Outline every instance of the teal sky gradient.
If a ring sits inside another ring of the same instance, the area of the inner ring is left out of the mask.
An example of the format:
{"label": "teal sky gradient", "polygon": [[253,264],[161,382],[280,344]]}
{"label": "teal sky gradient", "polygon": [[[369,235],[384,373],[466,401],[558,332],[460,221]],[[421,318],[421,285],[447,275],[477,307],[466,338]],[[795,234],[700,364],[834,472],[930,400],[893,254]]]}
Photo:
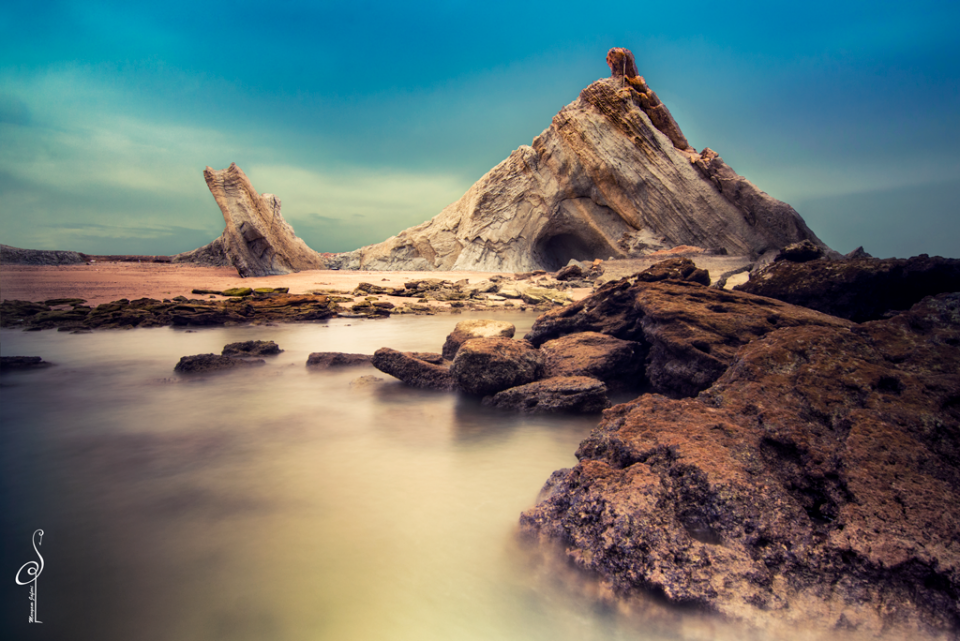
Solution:
{"label": "teal sky gradient", "polygon": [[589,82],[610,74],[603,59],[610,46],[625,46],[634,51],[640,71],[670,109],[693,146],[716,149],[737,172],[796,208],[820,237],[842,253],[861,245],[876,256],[931,254],[960,257],[960,156],[960,5],[954,2],[809,2],[780,9],[767,2],[605,3],[532,2],[288,3],[235,2],[216,6],[192,3],[69,2],[29,3],[16,1],[0,4],[0,242],[22,247],[105,253],[171,254],[201,246],[222,232],[223,220],[203,181],[202,168],[240,164],[259,191],[278,194],[284,215],[311,247],[321,251],[344,251],[381,240],[435,215],[517,147],[530,142]]}

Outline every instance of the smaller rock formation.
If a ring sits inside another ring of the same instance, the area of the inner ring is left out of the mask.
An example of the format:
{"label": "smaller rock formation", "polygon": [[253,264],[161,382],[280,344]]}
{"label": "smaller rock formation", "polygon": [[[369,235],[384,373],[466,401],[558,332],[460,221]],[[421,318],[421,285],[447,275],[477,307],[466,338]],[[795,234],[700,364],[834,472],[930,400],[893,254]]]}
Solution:
{"label": "smaller rock formation", "polygon": [[389,348],[381,348],[374,353],[371,362],[377,369],[394,377],[413,387],[450,391],[456,388],[455,381],[451,373],[449,364],[445,363],[441,354],[410,352],[402,352]]}
{"label": "smaller rock formation", "polygon": [[598,379],[614,389],[636,388],[640,386],[644,378],[644,363],[646,354],[641,344],[635,341],[623,340],[596,332],[587,331],[571,334],[543,343],[540,348],[544,355],[544,377],[589,377]]}
{"label": "smaller rock formation", "polygon": [[702,285],[710,285],[710,276],[707,270],[697,268],[696,264],[688,258],[680,257],[673,257],[660,262],[635,275],[636,280],[644,282],[655,282],[670,279],[698,283]]}
{"label": "smaller rock formation", "polygon": [[251,356],[276,355],[282,352],[278,345],[273,341],[267,341],[253,340],[242,342],[232,343],[225,346],[222,351],[222,355],[235,357],[240,356]]}
{"label": "smaller rock formation", "polygon": [[206,166],[204,177],[210,190],[222,212],[226,225],[221,236],[204,247],[172,257],[173,262],[189,262],[213,265],[233,265],[241,277],[250,277],[285,274],[303,270],[324,269],[326,264],[321,254],[309,248],[282,217],[280,199],[272,194],[259,195],[245,174],[234,162],[225,170],[215,170]]}
{"label": "smaller rock formation", "polygon": [[924,255],[905,259],[875,259],[866,257],[843,260],[812,260],[800,263],[789,259],[775,262],[752,274],[749,281],[734,288],[736,290],[787,302],[858,322],[880,319],[889,312],[906,310],[927,296],[960,291],[960,260]]}
{"label": "smaller rock formation", "polygon": [[557,376],[510,388],[483,398],[482,403],[485,405],[528,413],[597,413],[609,406],[606,387],[602,381],[584,376]]}
{"label": "smaller rock formation", "polygon": [[543,354],[528,343],[507,338],[491,338],[474,338],[463,343],[458,350],[450,370],[458,388],[469,394],[479,396],[491,395],[506,389],[533,382],[542,376],[543,368]]}
{"label": "smaller rock formation", "polygon": [[816,245],[808,240],[804,240],[798,243],[794,243],[787,246],[780,251],[774,259],[774,262],[785,261],[800,263],[806,262],[824,257],[825,253],[822,247]]}
{"label": "smaller rock formation", "polygon": [[0,372],[5,372],[26,370],[39,369],[52,365],[38,356],[2,356],[0,359]]}
{"label": "smaller rock formation", "polygon": [[173,370],[181,374],[202,374],[231,369],[265,364],[264,359],[247,360],[209,353],[182,357]]}
{"label": "smaller rock formation", "polygon": [[442,354],[444,359],[452,361],[461,345],[468,340],[475,338],[500,337],[505,338],[513,338],[516,328],[512,323],[494,320],[470,320],[457,323],[453,332],[447,337],[442,349]]}
{"label": "smaller rock formation", "polygon": [[306,363],[307,367],[319,369],[325,369],[333,367],[348,367],[364,365],[370,365],[372,360],[370,355],[352,353],[332,352],[316,352],[310,354]]}
{"label": "smaller rock formation", "polygon": [[73,265],[84,264],[88,258],[85,254],[71,251],[40,250],[24,249],[0,244],[0,264],[41,265]]}

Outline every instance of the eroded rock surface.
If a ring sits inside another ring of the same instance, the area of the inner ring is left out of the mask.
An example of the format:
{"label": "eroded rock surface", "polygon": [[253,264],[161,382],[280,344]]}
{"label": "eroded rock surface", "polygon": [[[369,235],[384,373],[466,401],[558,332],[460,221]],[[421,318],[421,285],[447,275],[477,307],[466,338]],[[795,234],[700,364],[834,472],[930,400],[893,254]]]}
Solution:
{"label": "eroded rock surface", "polygon": [[402,352],[389,348],[381,348],[374,353],[371,362],[377,369],[394,377],[413,387],[450,391],[456,387],[454,378],[451,373],[449,363],[444,361],[441,354],[409,352]]}
{"label": "eroded rock surface", "polygon": [[324,269],[326,264],[321,254],[309,248],[282,216],[280,199],[272,194],[259,194],[245,174],[234,162],[226,169],[217,171],[208,166],[204,171],[204,178],[223,215],[226,226],[221,236],[207,246],[172,257],[174,262],[192,262],[201,264],[234,266],[241,277],[277,275],[312,269]]}
{"label": "eroded rock surface", "polygon": [[483,319],[458,322],[453,332],[448,335],[442,348],[442,354],[445,359],[452,361],[460,347],[465,342],[473,338],[499,337],[508,338],[513,338],[516,330],[515,326],[510,322]]}
{"label": "eroded rock surface", "polygon": [[269,341],[253,340],[251,341],[239,342],[225,345],[221,353],[225,356],[250,356],[273,355],[280,354],[283,350],[273,341]]}
{"label": "eroded rock surface", "polygon": [[309,355],[306,364],[310,368],[324,369],[334,367],[348,367],[364,365],[370,365],[372,360],[371,355],[353,353],[331,352],[314,352]]}
{"label": "eroded rock surface", "polygon": [[751,275],[749,282],[736,286],[736,290],[774,298],[859,322],[878,319],[888,312],[906,310],[927,296],[948,292],[960,291],[960,260],[921,255],[907,259],[875,259],[867,257],[844,260],[812,260],[800,263],[789,260],[778,261]]}
{"label": "eroded rock surface", "polygon": [[264,359],[246,360],[211,353],[187,356],[182,357],[174,369],[175,372],[183,374],[200,374],[265,364]]}
{"label": "eroded rock surface", "polygon": [[544,355],[544,377],[591,377],[602,381],[612,388],[635,388],[640,386],[644,379],[644,366],[646,353],[642,344],[634,341],[624,340],[596,332],[587,331],[571,334],[543,343],[540,348]]}
{"label": "eroded rock surface", "polygon": [[486,405],[528,413],[597,413],[609,406],[606,386],[602,381],[585,376],[557,376],[507,389],[490,396],[484,397],[482,402]]}
{"label": "eroded rock surface", "polygon": [[772,198],[732,170],[716,153],[706,148],[701,155],[691,149],[675,121],[642,77],[638,76],[628,50],[613,50],[609,59],[614,76],[593,83],[555,116],[550,126],[529,145],[521,146],[433,219],[406,230],[381,243],[336,256],[330,260],[341,268],[506,271],[559,270],[571,261],[647,255],[658,250],[688,245],[736,255],[758,255],[804,239],[823,245],[790,206]]}
{"label": "eroded rock surface", "polygon": [[612,408],[577,452],[579,464],[551,475],[538,505],[521,516],[522,531],[545,543],[559,542],[569,559],[595,572],[622,594],[651,589],[678,603],[696,604],[770,628],[819,623],[826,627],[894,638],[913,638],[920,632],[953,639],[960,631],[960,423],[960,294],[933,297],[892,319],[851,326],[806,326],[781,329],[742,347],[724,375],[700,397],[675,401],[655,394]]}
{"label": "eroded rock surface", "polygon": [[526,342],[505,338],[472,338],[461,345],[450,369],[458,388],[469,394],[480,396],[491,395],[508,388],[514,387],[535,381],[543,375],[543,354]]}
{"label": "eroded rock surface", "polygon": [[566,335],[582,332],[597,332],[639,344],[646,355],[646,376],[657,391],[673,396],[691,396],[708,387],[727,369],[739,347],[780,328],[803,325],[830,326],[849,326],[850,322],[811,310],[766,298],[713,289],[694,283],[670,280],[648,283],[629,278],[605,284],[592,295],[574,304],[547,312],[539,317],[525,339],[538,346]]}

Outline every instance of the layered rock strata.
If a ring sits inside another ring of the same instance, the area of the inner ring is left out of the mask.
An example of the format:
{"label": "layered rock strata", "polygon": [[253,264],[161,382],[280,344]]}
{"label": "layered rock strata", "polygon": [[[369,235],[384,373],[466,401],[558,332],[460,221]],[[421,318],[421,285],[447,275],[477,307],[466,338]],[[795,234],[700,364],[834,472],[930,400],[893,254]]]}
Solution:
{"label": "layered rock strata", "polygon": [[678,603],[693,604],[781,631],[815,622],[826,628],[888,638],[915,638],[920,632],[952,639],[960,630],[960,502],[960,293],[932,297],[892,319],[851,326],[803,326],[777,330],[742,347],[720,380],[696,398],[673,400],[652,394],[608,410],[598,428],[579,446],[577,466],[556,472],[545,485],[539,505],[523,514],[520,527],[527,535],[548,545],[558,543],[575,565],[595,572],[621,595],[650,590]]}
{"label": "layered rock strata", "polygon": [[172,257],[173,261],[223,266],[232,265],[242,277],[275,275],[313,269],[324,269],[326,264],[321,254],[309,248],[282,216],[280,199],[272,194],[258,194],[245,174],[234,162],[225,170],[215,170],[206,166],[204,178],[223,215],[226,226],[221,236],[206,246]]}
{"label": "layered rock strata", "polygon": [[572,259],[586,260],[645,255],[661,249],[690,245],[721,253],[754,256],[805,239],[823,245],[790,206],[772,198],[730,169],[716,153],[706,148],[700,155],[691,149],[672,116],[637,72],[628,50],[612,50],[608,59],[614,76],[594,82],[556,116],[550,126],[528,146],[520,147],[432,220],[406,230],[388,240],[330,259],[341,268],[384,269],[519,271],[560,269]]}

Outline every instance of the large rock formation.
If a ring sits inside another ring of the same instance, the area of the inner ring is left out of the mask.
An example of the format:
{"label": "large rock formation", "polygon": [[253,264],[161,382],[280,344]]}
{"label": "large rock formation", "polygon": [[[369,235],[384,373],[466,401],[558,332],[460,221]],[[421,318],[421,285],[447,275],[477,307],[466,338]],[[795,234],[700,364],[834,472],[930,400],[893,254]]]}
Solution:
{"label": "large rock formation", "polygon": [[920,632],[953,639],[960,631],[960,383],[960,294],[943,294],[890,319],[845,326],[802,326],[779,330],[742,347],[722,377],[698,398],[674,400],[652,394],[612,408],[578,450],[576,467],[557,471],[547,482],[539,504],[521,517],[522,530],[541,542],[558,543],[568,559],[598,575],[621,595],[649,589],[675,602],[702,606],[770,628],[815,624],[872,638],[917,638]]}
{"label": "large rock formation", "polygon": [[770,197],[734,171],[710,148],[699,154],[690,147],[669,112],[636,71],[632,54],[625,49],[613,49],[607,57],[614,75],[591,84],[553,119],[552,124],[528,146],[522,146],[478,181],[461,198],[432,219],[383,242],[333,257],[333,263],[343,268],[384,269],[527,271],[537,269],[558,270],[571,260],[639,256],[683,244],[739,255],[760,254],[805,239],[823,245],[791,207]]}
{"label": "large rock formation", "polygon": [[221,236],[206,246],[172,257],[174,262],[189,262],[220,266],[233,265],[241,277],[287,274],[301,270],[324,269],[326,264],[321,254],[309,248],[282,216],[280,199],[272,194],[258,194],[245,174],[234,162],[225,170],[215,170],[207,166],[203,175],[210,190],[222,212],[226,225]]}

